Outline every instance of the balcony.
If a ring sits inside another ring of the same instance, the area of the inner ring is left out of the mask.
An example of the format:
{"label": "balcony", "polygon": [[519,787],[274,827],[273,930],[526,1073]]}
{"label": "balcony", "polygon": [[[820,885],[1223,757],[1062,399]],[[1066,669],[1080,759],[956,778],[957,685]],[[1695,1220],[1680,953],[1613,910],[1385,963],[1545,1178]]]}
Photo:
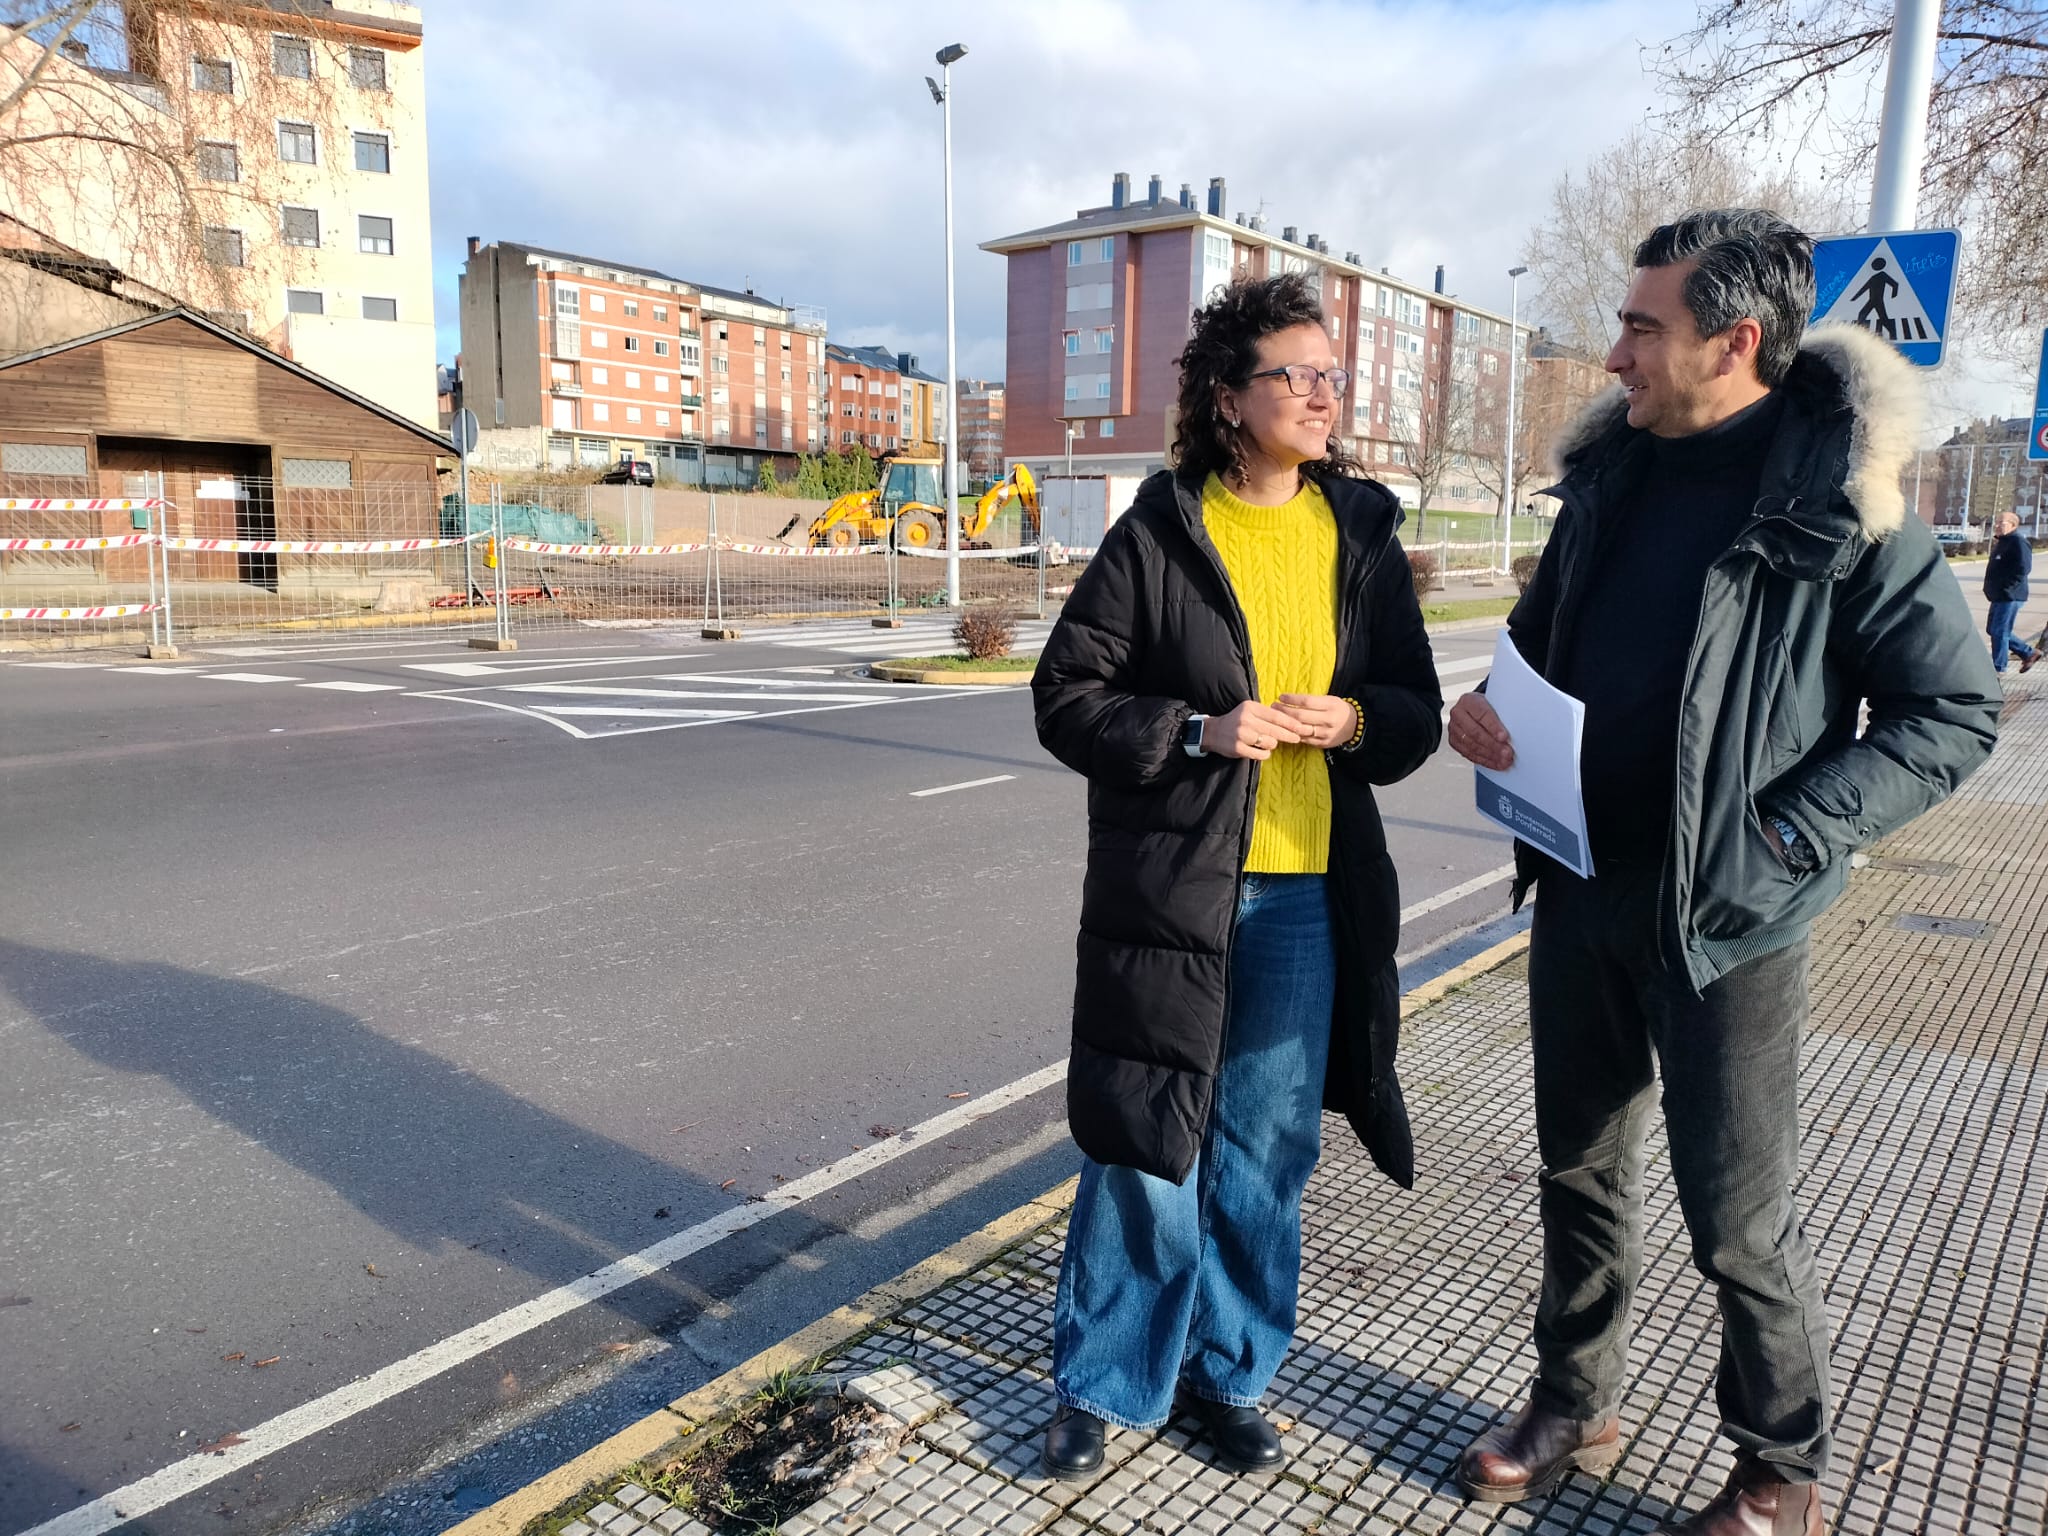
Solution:
{"label": "balcony", "polygon": [[693,338],[699,338],[702,334],[701,327],[680,326],[677,334],[682,337]]}
{"label": "balcony", "polygon": [[572,381],[562,380],[554,380],[550,382],[550,393],[563,397],[581,397],[584,392],[580,384]]}
{"label": "balcony", "polygon": [[695,394],[682,394],[677,397],[678,408],[695,410],[703,407],[703,396]]}

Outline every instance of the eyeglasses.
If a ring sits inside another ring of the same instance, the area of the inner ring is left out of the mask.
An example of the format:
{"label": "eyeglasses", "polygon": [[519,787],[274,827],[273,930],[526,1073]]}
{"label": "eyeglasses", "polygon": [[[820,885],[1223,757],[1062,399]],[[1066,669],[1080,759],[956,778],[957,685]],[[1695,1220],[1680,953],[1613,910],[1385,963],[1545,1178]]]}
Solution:
{"label": "eyeglasses", "polygon": [[1341,397],[1346,393],[1351,377],[1349,371],[1342,369],[1321,370],[1305,364],[1292,364],[1251,373],[1245,382],[1268,377],[1284,378],[1292,395],[1305,396],[1312,394],[1318,380],[1327,380],[1334,396]]}

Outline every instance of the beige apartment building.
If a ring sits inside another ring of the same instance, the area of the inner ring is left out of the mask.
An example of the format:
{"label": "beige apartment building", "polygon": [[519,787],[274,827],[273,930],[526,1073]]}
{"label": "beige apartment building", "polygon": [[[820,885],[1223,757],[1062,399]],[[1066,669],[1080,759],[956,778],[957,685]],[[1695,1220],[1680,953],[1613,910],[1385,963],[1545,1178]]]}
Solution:
{"label": "beige apartment building", "polygon": [[852,347],[827,343],[826,428],[829,448],[865,447],[871,454],[900,451],[935,457],[943,453],[944,381],[920,370],[915,355],[891,352],[881,347]]}
{"label": "beige apartment building", "polygon": [[1070,425],[1076,474],[1142,474],[1165,465],[1174,430],[1178,355],[1187,340],[1192,313],[1210,292],[1237,274],[1306,273],[1321,297],[1336,354],[1355,380],[1347,398],[1350,445],[1370,471],[1413,500],[1420,478],[1435,479],[1432,504],[1476,508],[1498,503],[1506,423],[1510,320],[1444,292],[1442,268],[1430,287],[1366,267],[1356,251],[1335,256],[1327,240],[1291,225],[1273,234],[1260,216],[1227,214],[1225,181],[1215,177],[1201,202],[1189,184],[1171,197],[1155,175],[1142,199],[1134,199],[1129,176],[1114,177],[1110,202],[1063,221],[982,244],[1008,263],[1007,372],[1004,389],[1004,461],[1056,472],[1065,463]]}
{"label": "beige apartment building", "polygon": [[462,395],[492,439],[489,452],[523,456],[554,467],[601,466],[622,457],[648,458],[662,477],[690,483],[753,484],[764,459],[786,472],[794,457],[820,447],[825,339],[822,315],[641,267],[508,241],[485,245],[472,237],[459,283]]}
{"label": "beige apartment building", "polygon": [[428,427],[437,421],[422,23],[418,6],[393,0],[182,0],[153,7],[127,6],[90,41],[79,40],[47,58],[25,38],[0,53],[0,88],[10,88],[40,61],[43,70],[22,100],[14,138],[46,135],[30,152],[13,152],[0,179],[0,210],[41,235],[229,324],[323,377]]}

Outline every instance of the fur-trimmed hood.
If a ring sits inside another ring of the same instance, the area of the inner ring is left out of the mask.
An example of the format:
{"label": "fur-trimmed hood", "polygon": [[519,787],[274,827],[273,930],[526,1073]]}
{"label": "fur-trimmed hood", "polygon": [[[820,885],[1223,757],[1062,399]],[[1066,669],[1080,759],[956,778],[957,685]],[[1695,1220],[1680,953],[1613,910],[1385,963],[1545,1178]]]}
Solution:
{"label": "fur-trimmed hood", "polygon": [[[1893,347],[1863,328],[1837,323],[1808,331],[1783,386],[1789,408],[1805,415],[1819,441],[1843,418],[1847,418],[1848,443],[1834,487],[1852,507],[1865,537],[1877,544],[1901,527],[1905,515],[1902,476],[1925,416],[1920,374]],[[1619,384],[1590,403],[1559,439],[1554,449],[1555,471],[1561,480],[1614,453],[1641,429],[1627,427],[1625,398]]]}

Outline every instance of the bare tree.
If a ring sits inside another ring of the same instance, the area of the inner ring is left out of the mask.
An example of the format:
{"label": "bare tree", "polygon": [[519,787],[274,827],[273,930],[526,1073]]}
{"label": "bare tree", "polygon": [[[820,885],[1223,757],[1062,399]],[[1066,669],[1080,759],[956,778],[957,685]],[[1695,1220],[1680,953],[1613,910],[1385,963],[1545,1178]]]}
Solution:
{"label": "bare tree", "polygon": [[1844,200],[1804,186],[1787,171],[1760,175],[1724,147],[1699,134],[1667,134],[1639,126],[1617,145],[1593,159],[1578,174],[1566,173],[1553,187],[1549,216],[1530,233],[1525,256],[1535,287],[1534,311],[1565,346],[1595,359],[1605,356],[1617,337],[1616,312],[1630,282],[1635,246],[1654,228],[1692,209],[1745,206],[1773,208],[1804,228],[1820,233],[1841,225],[1846,215]]}
{"label": "bare tree", "polygon": [[[279,198],[270,173],[279,157],[280,120],[328,121],[334,114],[333,80],[347,71],[345,41],[321,24],[314,0],[275,0],[260,6],[209,0],[0,0],[0,212],[56,247],[87,253],[136,283],[216,314],[261,313],[280,279],[284,253],[277,231]],[[272,38],[303,32],[305,74],[278,67]]]}
{"label": "bare tree", "polygon": [[[2040,170],[2048,150],[2048,9],[2037,0],[1943,0],[1928,124],[1928,152],[1921,190],[1920,223],[1953,223],[1967,235],[1959,316],[1994,351],[2011,354],[2032,345],[2022,332],[2042,325],[2048,304],[2048,179]],[[1895,7],[1891,0],[1705,0],[1693,29],[1664,47],[1656,68],[1676,101],[1670,118],[1686,132],[1706,132],[1732,147],[1769,142],[1790,143],[1813,155],[1834,184],[1868,191]]]}

